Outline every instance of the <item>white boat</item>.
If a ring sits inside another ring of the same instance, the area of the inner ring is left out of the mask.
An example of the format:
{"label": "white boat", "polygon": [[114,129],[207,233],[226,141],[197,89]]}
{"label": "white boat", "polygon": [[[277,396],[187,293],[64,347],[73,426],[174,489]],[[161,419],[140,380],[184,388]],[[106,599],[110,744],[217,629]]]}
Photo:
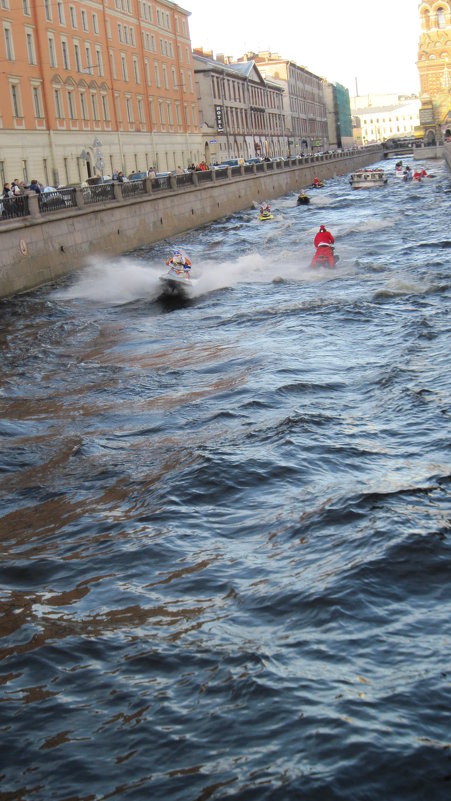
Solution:
{"label": "white boat", "polygon": [[362,189],[373,188],[383,186],[387,183],[387,177],[382,169],[377,168],[375,169],[363,169],[351,174],[350,182],[352,189]]}
{"label": "white boat", "polygon": [[185,270],[177,270],[171,269],[164,275],[159,277],[160,282],[164,285],[166,292],[172,294],[177,294],[182,297],[190,297],[194,292],[195,287],[198,283],[198,279],[193,279],[185,274]]}

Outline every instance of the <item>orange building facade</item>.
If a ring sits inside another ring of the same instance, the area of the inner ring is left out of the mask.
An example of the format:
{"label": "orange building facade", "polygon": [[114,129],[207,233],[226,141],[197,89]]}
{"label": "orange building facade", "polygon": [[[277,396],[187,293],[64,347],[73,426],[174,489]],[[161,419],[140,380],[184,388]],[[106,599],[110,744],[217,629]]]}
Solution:
{"label": "orange building facade", "polygon": [[170,170],[201,159],[201,141],[188,20],[189,12],[166,0],[0,0],[0,177],[3,182],[22,176],[27,182],[33,178],[52,185],[75,183],[97,174],[110,175],[115,167],[126,174],[153,166],[158,170]]}

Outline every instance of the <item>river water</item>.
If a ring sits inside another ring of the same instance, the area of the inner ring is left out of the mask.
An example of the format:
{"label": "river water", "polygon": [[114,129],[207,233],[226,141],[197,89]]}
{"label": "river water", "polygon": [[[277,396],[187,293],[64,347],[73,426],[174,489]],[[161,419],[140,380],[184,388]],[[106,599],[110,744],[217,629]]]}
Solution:
{"label": "river water", "polygon": [[[311,205],[296,207],[296,193],[270,200],[275,219],[259,224],[257,207],[107,263],[96,261],[83,272],[41,290],[1,302],[1,483],[0,799],[25,801],[167,800],[312,801],[441,801],[451,795],[450,694],[450,371],[450,174],[439,161],[425,164],[435,177],[410,186],[394,178],[394,160],[382,163],[390,176],[386,188],[352,192],[347,175],[328,181],[324,189],[310,192]],[[158,278],[171,244],[185,246],[199,282],[194,299],[180,301],[159,297]],[[333,231],[340,260],[335,270],[311,269],[312,240],[321,222]]]}

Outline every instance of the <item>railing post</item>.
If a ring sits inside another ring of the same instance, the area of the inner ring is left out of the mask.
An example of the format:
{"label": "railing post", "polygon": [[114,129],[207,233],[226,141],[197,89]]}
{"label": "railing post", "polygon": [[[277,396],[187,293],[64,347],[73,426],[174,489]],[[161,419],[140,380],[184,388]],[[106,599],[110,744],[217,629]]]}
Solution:
{"label": "railing post", "polygon": [[177,179],[175,175],[170,175],[169,178],[169,183],[171,190],[173,190],[177,188]]}
{"label": "railing post", "polygon": [[30,216],[33,218],[40,218],[41,216],[39,205],[39,198],[37,193],[32,190],[28,196],[28,205]]}
{"label": "railing post", "polygon": [[151,194],[152,192],[152,178],[148,176],[144,180],[144,190],[146,194]]}
{"label": "railing post", "polygon": [[123,198],[122,191],[122,186],[120,182],[115,181],[113,185],[114,199],[120,202]]}
{"label": "railing post", "polygon": [[82,208],[84,205],[84,199],[83,192],[81,187],[75,187],[75,200],[77,208]]}
{"label": "railing post", "polygon": [[232,171],[230,166],[227,166],[227,178],[230,179],[232,178]]}
{"label": "railing post", "polygon": [[194,170],[192,173],[192,181],[194,186],[198,186],[199,182],[197,173]]}

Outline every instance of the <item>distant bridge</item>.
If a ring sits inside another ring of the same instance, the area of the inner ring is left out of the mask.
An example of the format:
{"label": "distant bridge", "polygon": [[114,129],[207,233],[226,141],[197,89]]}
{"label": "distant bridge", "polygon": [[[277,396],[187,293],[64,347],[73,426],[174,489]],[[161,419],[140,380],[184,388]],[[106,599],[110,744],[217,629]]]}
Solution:
{"label": "distant bridge", "polygon": [[393,157],[404,155],[411,155],[416,147],[422,144],[422,140],[411,137],[413,138],[399,139],[391,139],[384,142],[382,144],[384,154],[384,158]]}

